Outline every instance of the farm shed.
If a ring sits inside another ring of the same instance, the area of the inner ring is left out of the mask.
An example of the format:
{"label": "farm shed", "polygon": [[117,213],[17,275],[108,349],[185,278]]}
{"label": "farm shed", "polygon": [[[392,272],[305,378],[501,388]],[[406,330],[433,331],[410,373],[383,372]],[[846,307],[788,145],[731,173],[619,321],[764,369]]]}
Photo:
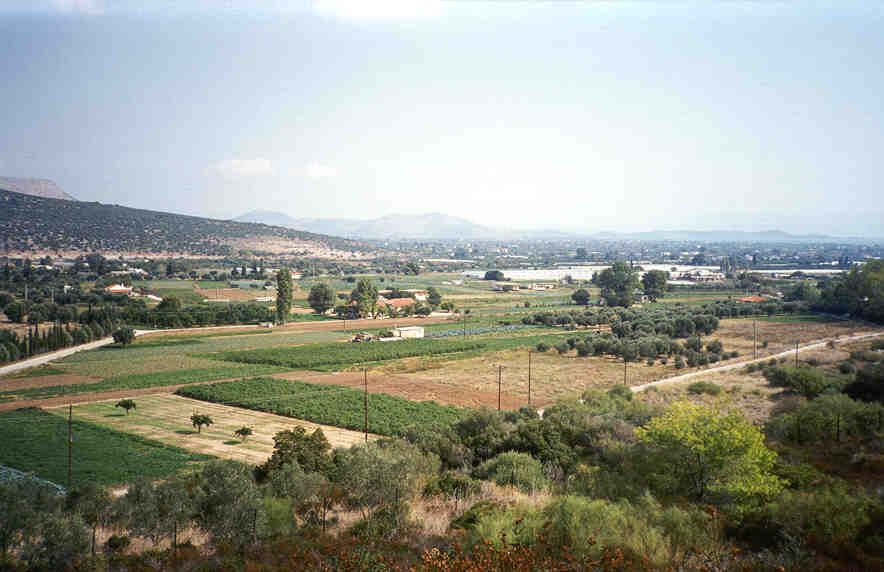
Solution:
{"label": "farm shed", "polygon": [[420,326],[407,326],[405,327],[399,327],[393,329],[393,333],[394,337],[409,338],[424,338],[424,328]]}

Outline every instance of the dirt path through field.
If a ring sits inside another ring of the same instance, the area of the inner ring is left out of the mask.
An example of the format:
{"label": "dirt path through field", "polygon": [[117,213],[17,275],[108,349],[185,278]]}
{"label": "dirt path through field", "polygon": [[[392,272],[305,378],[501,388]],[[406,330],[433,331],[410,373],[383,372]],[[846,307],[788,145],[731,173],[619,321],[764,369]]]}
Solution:
{"label": "dirt path through field", "polygon": [[[137,400],[137,408],[127,415],[120,409],[114,407],[114,400],[102,401],[73,407],[73,414],[75,418],[176,446],[195,452],[256,464],[262,463],[273,453],[273,436],[280,431],[300,426],[312,433],[317,427],[322,430],[332,447],[347,447],[364,441],[364,433],[261,412],[205,402],[169,394],[160,394],[143,397]],[[191,425],[189,419],[193,412],[209,415],[213,421],[212,425],[205,427],[198,433]],[[252,428],[253,434],[244,442],[234,436],[234,431],[244,426]],[[369,439],[376,439],[377,435],[369,435]]]}
{"label": "dirt path through field", "polygon": [[[796,349],[792,349],[769,356],[755,360],[747,360],[736,363],[701,370],[683,374],[636,386],[631,387],[632,391],[637,392],[653,386],[683,381],[700,376],[741,368],[750,363],[765,362],[773,358],[789,357],[801,352],[822,348],[832,339],[830,338],[801,346]],[[836,342],[840,343],[856,341],[880,336],[884,335],[884,332],[873,332],[838,338]]]}

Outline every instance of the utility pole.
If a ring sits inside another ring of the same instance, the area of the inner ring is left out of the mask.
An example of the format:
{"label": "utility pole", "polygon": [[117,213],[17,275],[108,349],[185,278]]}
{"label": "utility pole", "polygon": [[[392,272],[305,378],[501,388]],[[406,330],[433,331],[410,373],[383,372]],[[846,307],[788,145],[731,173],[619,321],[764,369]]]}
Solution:
{"label": "utility pole", "polygon": [[367,369],[363,369],[364,375],[364,427],[365,441],[367,444],[368,438],[368,402],[367,379]]}
{"label": "utility pole", "polygon": [[627,361],[625,355],[624,356],[624,376],[623,381],[624,385],[627,385]]}
{"label": "utility pole", "polygon": [[528,355],[528,404],[530,408],[531,402],[531,372],[532,374],[531,365],[531,359],[532,353],[529,348]]}
{"label": "utility pole", "polygon": [[758,355],[758,353],[757,348],[758,350],[757,341],[757,320],[753,320],[754,342],[754,359],[757,359]]}
{"label": "utility pole", "polygon": [[796,338],[795,345],[795,367],[797,368],[799,365],[799,342]]}
{"label": "utility pole", "polygon": [[499,365],[498,376],[498,412],[501,411],[501,396],[502,374],[502,365]]}
{"label": "utility pole", "polygon": [[67,481],[68,491],[72,491],[72,444],[73,440],[72,431],[72,403],[69,403],[68,433],[68,458]]}
{"label": "utility pole", "polygon": [[466,311],[464,312],[463,331],[463,336],[465,339],[466,335]]}

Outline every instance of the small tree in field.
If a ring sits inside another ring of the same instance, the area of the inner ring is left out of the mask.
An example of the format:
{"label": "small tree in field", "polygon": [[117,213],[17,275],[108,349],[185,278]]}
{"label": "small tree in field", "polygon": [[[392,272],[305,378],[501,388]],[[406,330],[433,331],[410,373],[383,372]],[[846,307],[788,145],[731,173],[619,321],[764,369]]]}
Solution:
{"label": "small tree in field", "polygon": [[198,428],[198,433],[201,433],[202,426],[208,426],[213,424],[213,421],[210,416],[206,414],[201,414],[195,413],[190,417],[193,427]]}
{"label": "small tree in field", "polygon": [[135,338],[135,332],[133,328],[126,326],[120,328],[113,332],[113,337],[114,341],[124,347],[134,342]]}
{"label": "small tree in field", "polygon": [[126,415],[128,415],[130,409],[135,409],[137,408],[135,400],[130,399],[123,399],[116,403],[115,407],[119,407],[124,409],[126,411]]}
{"label": "small tree in field", "polygon": [[238,428],[233,434],[242,441],[245,442],[249,436],[253,434],[252,428],[245,426]]}

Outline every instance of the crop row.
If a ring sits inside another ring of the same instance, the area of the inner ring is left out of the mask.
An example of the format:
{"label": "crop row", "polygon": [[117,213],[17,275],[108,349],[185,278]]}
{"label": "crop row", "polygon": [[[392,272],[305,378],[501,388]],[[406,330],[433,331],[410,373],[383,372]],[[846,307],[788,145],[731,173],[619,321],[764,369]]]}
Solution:
{"label": "crop row", "polygon": [[464,329],[459,329],[455,328],[429,332],[426,336],[428,338],[436,338],[453,337],[465,335],[476,335],[492,333],[507,333],[532,328],[537,328],[540,326],[521,324],[508,325],[488,327],[472,327]]}
{"label": "crop row", "polygon": [[[218,383],[181,388],[175,393],[190,398],[236,406],[361,431],[364,427],[365,397],[363,391],[339,386],[307,383],[269,378],[260,378]],[[368,394],[368,430],[373,433],[388,435],[400,435],[410,425],[447,425],[460,420],[463,410],[454,407],[444,406],[432,401],[417,402],[385,394]]]}
{"label": "crop row", "polygon": [[410,357],[454,353],[480,349],[485,346],[484,341],[415,339],[393,342],[369,343],[331,343],[282,348],[271,348],[241,351],[221,352],[204,356],[226,361],[267,364],[297,369],[306,369],[382,361]]}
{"label": "crop row", "polygon": [[130,389],[140,389],[192,383],[239,377],[248,377],[276,373],[283,370],[283,368],[258,364],[245,366],[237,364],[217,367],[127,375],[109,378],[100,382],[28,388],[11,391],[6,394],[0,393],[0,399],[13,396],[17,399],[40,399],[85,393],[92,393]]}

